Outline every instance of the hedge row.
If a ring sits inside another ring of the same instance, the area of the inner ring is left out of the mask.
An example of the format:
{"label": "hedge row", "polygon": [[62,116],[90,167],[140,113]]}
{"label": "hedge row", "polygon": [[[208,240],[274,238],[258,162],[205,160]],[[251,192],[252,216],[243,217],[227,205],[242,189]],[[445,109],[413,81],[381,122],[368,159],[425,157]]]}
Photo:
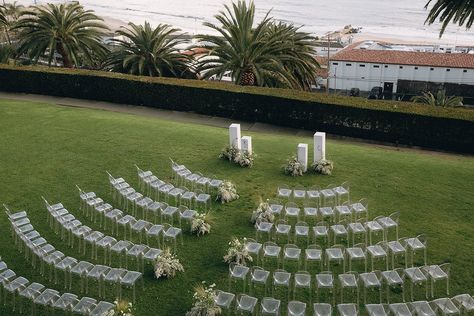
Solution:
{"label": "hedge row", "polygon": [[444,109],[399,102],[381,101],[371,101],[360,98],[339,97],[277,89],[251,88],[204,81],[140,77],[84,70],[72,70],[38,67],[18,67],[1,65],[0,70],[0,91],[31,93],[96,100],[163,108],[178,111],[191,111],[197,113],[249,121],[260,122],[284,126],[368,139],[470,153],[474,153],[474,111],[463,109]]}

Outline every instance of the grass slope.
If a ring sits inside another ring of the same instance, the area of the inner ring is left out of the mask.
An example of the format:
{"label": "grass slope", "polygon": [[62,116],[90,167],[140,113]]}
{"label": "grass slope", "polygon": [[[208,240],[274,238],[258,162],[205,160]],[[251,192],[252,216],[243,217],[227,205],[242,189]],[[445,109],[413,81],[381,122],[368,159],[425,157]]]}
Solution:
{"label": "grass slope", "polygon": [[[213,204],[216,219],[210,235],[198,238],[185,235],[184,246],[179,248],[179,256],[186,270],[173,280],[153,280],[150,268],[145,279],[145,291],[138,290],[137,315],[182,315],[191,307],[192,287],[203,280],[217,283],[219,287],[225,289],[227,285],[227,267],[221,260],[231,236],[254,236],[254,230],[248,220],[260,197],[273,197],[278,183],[310,185],[317,184],[323,186],[350,180],[353,199],[368,197],[372,217],[396,211],[401,213],[400,236],[413,236],[423,232],[429,235],[429,261],[435,263],[452,262],[452,293],[474,293],[474,266],[472,259],[474,209],[474,160],[470,157],[397,150],[330,140],[327,146],[328,157],[336,162],[333,176],[310,175],[295,179],[283,176],[280,167],[299,142],[312,143],[310,138],[256,133],[245,133],[252,136],[258,157],[253,169],[240,169],[216,157],[227,140],[227,130],[89,109],[69,108],[46,104],[0,100],[0,201],[15,209],[26,209],[34,226],[49,242],[68,255],[89,261],[89,254],[82,256],[62,243],[46,223],[46,211],[41,200],[42,195],[52,202],[61,202],[85,224],[100,229],[79,212],[79,201],[75,184],[89,191],[94,191],[111,203],[105,170],[124,178],[136,188],[137,182],[134,164],[150,170],[162,178],[170,177],[168,156],[194,170],[234,181],[242,198],[228,205]],[[62,285],[51,284],[29,265],[13,244],[6,215],[0,215],[0,229],[3,233],[0,239],[0,255],[16,273],[62,291]],[[79,294],[79,285],[75,284],[71,292]],[[108,299],[113,301],[114,293],[109,289]],[[0,310],[6,314],[11,310],[2,306]]]}

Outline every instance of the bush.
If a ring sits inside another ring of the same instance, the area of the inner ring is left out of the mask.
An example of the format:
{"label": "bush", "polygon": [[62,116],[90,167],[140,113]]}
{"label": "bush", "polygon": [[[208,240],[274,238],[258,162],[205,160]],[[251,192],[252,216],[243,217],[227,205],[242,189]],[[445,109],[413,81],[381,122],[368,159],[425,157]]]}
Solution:
{"label": "bush", "polygon": [[303,166],[298,160],[296,156],[293,156],[288,159],[286,164],[283,167],[283,172],[287,175],[293,176],[294,177],[299,176],[303,176],[304,172],[304,170]]}
{"label": "bush", "polygon": [[312,165],[312,169],[317,173],[325,175],[331,175],[332,171],[334,167],[333,162],[329,160],[325,160],[323,159],[316,162]]}
{"label": "bush", "polygon": [[303,129],[324,131],[330,133],[374,140],[465,152],[474,154],[474,111],[457,108],[434,108],[406,102],[380,101],[279,89],[245,87],[206,81],[142,77],[113,73],[74,69],[62,69],[42,67],[21,67],[0,65],[0,90],[10,92],[33,93],[75,98],[89,99],[162,108],[178,111],[192,111],[197,113]]}
{"label": "bush", "polygon": [[230,202],[239,198],[235,185],[230,181],[228,180],[224,180],[218,188],[217,196],[216,197],[216,201],[220,201],[222,203],[226,203]]}

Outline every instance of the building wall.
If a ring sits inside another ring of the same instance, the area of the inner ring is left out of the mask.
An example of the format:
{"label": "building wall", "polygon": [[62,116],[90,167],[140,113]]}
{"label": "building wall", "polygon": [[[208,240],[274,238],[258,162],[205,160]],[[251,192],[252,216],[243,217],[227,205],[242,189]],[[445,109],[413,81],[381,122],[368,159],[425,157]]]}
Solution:
{"label": "building wall", "polygon": [[403,80],[424,81],[442,83],[450,83],[474,85],[474,69],[417,66],[407,65],[397,65],[368,63],[352,62],[332,60],[330,64],[329,77],[329,89],[348,90],[352,88],[358,88],[362,91],[370,91],[372,87],[379,86],[383,87],[385,82],[390,82],[394,84],[393,88],[393,92],[397,92],[397,84],[398,80]]}

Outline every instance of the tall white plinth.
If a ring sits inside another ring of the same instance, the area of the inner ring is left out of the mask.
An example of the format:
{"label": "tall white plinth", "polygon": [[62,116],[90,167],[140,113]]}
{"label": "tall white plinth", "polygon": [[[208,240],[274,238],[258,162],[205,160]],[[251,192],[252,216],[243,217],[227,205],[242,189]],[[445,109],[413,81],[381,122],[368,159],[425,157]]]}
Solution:
{"label": "tall white plinth", "polygon": [[234,147],[240,150],[241,148],[241,131],[240,124],[234,124],[236,123],[229,125],[229,145],[230,147]]}
{"label": "tall white plinth", "polygon": [[297,149],[297,157],[298,161],[302,164],[304,170],[306,173],[308,166],[308,144],[299,143]]}
{"label": "tall white plinth", "polygon": [[322,132],[316,132],[314,135],[314,162],[317,162],[321,160],[326,159],[325,155],[326,149],[326,133]]}
{"label": "tall white plinth", "polygon": [[242,151],[247,152],[250,154],[252,154],[252,137],[250,136],[243,136],[241,139],[241,147]]}

